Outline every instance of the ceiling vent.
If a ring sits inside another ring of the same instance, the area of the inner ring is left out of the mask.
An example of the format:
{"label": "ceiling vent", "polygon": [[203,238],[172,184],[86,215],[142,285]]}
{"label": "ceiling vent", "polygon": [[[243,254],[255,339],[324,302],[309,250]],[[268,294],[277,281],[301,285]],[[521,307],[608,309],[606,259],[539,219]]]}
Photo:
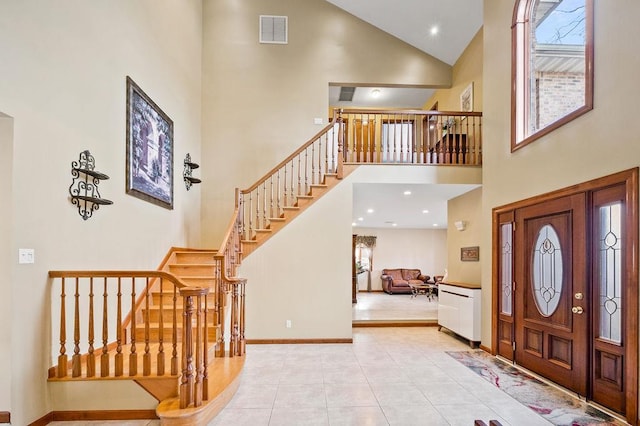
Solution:
{"label": "ceiling vent", "polygon": [[288,44],[288,17],[286,16],[260,15],[260,43],[273,44]]}
{"label": "ceiling vent", "polygon": [[344,101],[351,102],[353,99],[356,87],[340,87],[339,101]]}

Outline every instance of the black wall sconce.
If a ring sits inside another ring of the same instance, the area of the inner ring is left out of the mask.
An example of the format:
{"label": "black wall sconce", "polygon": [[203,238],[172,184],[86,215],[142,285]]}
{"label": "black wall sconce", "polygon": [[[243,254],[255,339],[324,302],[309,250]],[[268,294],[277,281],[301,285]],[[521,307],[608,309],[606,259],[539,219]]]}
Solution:
{"label": "black wall sconce", "polygon": [[95,159],[87,149],[79,154],[79,160],[71,162],[72,168],[72,183],[69,189],[72,204],[77,205],[80,216],[85,220],[92,216],[93,210],[98,210],[100,205],[110,205],[114,203],[110,200],[101,198],[98,187],[100,181],[109,179],[109,176],[95,170]]}
{"label": "black wall sconce", "polygon": [[192,162],[191,158],[188,152],[185,157],[184,164],[183,179],[184,177],[185,186],[187,190],[190,190],[192,185],[201,183],[201,179],[192,176],[192,170],[199,168],[199,164]]}

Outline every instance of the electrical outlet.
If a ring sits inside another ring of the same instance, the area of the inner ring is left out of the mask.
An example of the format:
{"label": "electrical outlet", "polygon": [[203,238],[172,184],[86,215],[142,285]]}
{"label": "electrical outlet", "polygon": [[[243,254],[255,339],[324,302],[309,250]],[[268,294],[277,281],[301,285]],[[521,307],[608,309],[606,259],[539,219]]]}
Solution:
{"label": "electrical outlet", "polygon": [[35,262],[35,258],[34,249],[19,249],[19,264],[32,264]]}
{"label": "electrical outlet", "polygon": [[286,320],[286,328],[292,328],[292,321],[290,320]]}

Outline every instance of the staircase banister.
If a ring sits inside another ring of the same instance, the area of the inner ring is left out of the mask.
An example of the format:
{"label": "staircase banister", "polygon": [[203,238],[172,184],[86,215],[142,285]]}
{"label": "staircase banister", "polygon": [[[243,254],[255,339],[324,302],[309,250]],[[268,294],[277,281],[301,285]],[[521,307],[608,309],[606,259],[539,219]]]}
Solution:
{"label": "staircase banister", "polygon": [[144,277],[161,278],[166,279],[175,284],[179,288],[190,287],[178,277],[171,273],[163,271],[151,270],[64,270],[54,271],[48,271],[49,278],[106,278],[129,277],[135,278],[140,277]]}
{"label": "staircase banister", "polygon": [[235,190],[235,205],[231,220],[230,221],[223,238],[223,240],[214,258],[223,258],[226,248],[229,243],[234,231],[235,226],[238,218],[239,212],[239,193],[240,191],[237,187]]}
{"label": "staircase banister", "polygon": [[473,111],[469,112],[459,111],[447,111],[431,110],[409,109],[391,109],[387,110],[369,109],[343,109],[339,109],[342,115],[357,114],[386,115],[414,115],[437,116],[482,116],[482,112]]}
{"label": "staircase banister", "polygon": [[283,167],[316,141],[324,134],[333,128],[336,122],[336,115],[334,111],[334,116],[329,124],[317,133],[305,143],[290,155],[286,159],[282,161],[268,172],[261,178],[258,180],[250,187],[241,191],[242,194],[247,194],[253,191],[263,182],[267,180],[279,170]]}

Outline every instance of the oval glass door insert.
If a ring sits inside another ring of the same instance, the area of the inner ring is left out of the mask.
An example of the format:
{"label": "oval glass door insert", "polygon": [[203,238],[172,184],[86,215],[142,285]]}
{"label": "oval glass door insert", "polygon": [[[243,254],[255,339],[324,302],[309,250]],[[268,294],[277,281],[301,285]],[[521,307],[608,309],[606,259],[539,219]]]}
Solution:
{"label": "oval glass door insert", "polygon": [[533,252],[532,265],[532,284],[535,302],[538,310],[542,316],[549,317],[555,312],[558,307],[563,286],[563,260],[560,240],[557,233],[553,227],[547,224],[541,228],[536,239]]}

